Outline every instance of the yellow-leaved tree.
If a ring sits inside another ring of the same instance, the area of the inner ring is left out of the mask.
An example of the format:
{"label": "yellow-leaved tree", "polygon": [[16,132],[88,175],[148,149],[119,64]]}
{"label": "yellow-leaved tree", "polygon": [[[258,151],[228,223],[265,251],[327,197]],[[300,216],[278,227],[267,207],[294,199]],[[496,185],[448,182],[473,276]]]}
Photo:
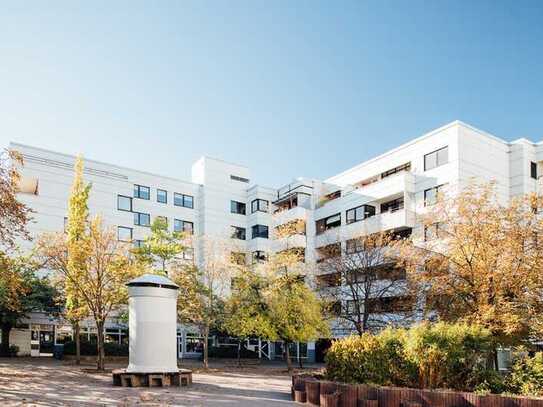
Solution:
{"label": "yellow-leaved tree", "polygon": [[495,340],[495,346],[517,344],[541,334],[543,309],[543,222],[540,212],[543,204],[543,198],[531,195],[515,199],[509,204],[501,203],[495,184],[478,184],[472,183],[455,193],[449,192],[430,205],[426,214],[422,218],[423,229],[418,240],[399,246],[400,256],[409,273],[415,290],[425,292],[427,316],[435,315],[444,320],[478,324],[490,329]]}

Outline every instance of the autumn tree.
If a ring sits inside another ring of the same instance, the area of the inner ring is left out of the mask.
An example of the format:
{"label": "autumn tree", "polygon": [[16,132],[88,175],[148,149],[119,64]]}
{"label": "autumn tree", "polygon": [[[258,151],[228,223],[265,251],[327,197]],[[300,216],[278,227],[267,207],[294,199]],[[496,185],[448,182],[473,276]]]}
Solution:
{"label": "autumn tree", "polygon": [[10,344],[9,339],[12,328],[31,311],[38,311],[57,312],[58,310],[55,301],[56,294],[54,289],[46,278],[40,278],[35,275],[37,265],[27,256],[8,256],[0,252],[0,319],[1,339],[0,356],[8,356]]}
{"label": "autumn tree", "polygon": [[224,316],[224,302],[229,292],[231,278],[235,273],[236,268],[240,266],[232,255],[236,249],[226,239],[210,236],[203,236],[197,242],[202,256],[198,264],[191,264],[179,265],[173,273],[172,278],[181,288],[179,296],[178,310],[181,321],[196,325],[200,330],[204,339],[203,360],[204,367],[208,369],[209,339],[211,331],[219,328],[222,324]]}
{"label": "autumn tree", "polygon": [[169,232],[167,221],[161,217],[157,217],[153,222],[151,226],[151,233],[146,237],[141,246],[133,250],[134,253],[139,260],[163,274],[168,275],[169,268],[179,261],[179,256],[187,249],[188,237],[186,233],[173,231]]}
{"label": "autumn tree", "polygon": [[26,229],[26,226],[30,218],[32,212],[30,208],[17,199],[16,194],[19,189],[21,179],[18,171],[18,167],[23,165],[23,161],[22,157],[17,151],[8,151],[0,152],[0,250],[4,250],[14,247],[16,238],[21,237],[28,240],[30,237]]}
{"label": "autumn tree", "polygon": [[418,240],[402,248],[401,253],[416,290],[423,290],[427,297],[427,315],[436,314],[439,318],[450,321],[460,321],[482,325],[492,332],[497,345],[510,345],[540,336],[542,331],[543,293],[543,222],[539,211],[543,204],[542,198],[532,195],[515,199],[509,204],[503,204],[494,184],[470,184],[456,193],[440,197],[434,205],[428,206],[428,211],[421,219],[423,226]]}
{"label": "autumn tree", "polygon": [[61,270],[68,273],[64,275],[73,277],[64,279],[65,314],[66,318],[72,325],[76,347],[76,364],[80,364],[80,323],[88,314],[88,309],[83,303],[80,294],[74,286],[73,281],[77,279],[77,276],[85,273],[84,268],[88,259],[90,250],[87,230],[88,228],[89,216],[88,201],[91,188],[91,184],[85,184],[83,177],[84,165],[81,157],[77,157],[74,166],[74,178],[68,204],[68,220],[66,228],[67,237],[66,242],[66,265],[67,270]]}
{"label": "autumn tree", "polygon": [[399,237],[391,232],[379,232],[350,239],[345,244],[333,243],[318,249],[321,256],[317,269],[316,284],[322,298],[328,302],[337,319],[337,327],[345,331],[355,330],[360,335],[368,331],[375,331],[391,324],[400,324],[410,320],[412,315],[413,303],[407,286],[405,269],[397,264],[394,247]]}

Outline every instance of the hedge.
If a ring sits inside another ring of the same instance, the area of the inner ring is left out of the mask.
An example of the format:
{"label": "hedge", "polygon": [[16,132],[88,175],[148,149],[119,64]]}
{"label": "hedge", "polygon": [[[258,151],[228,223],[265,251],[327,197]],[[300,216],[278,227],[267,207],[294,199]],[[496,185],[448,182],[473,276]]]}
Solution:
{"label": "hedge", "polygon": [[[219,347],[211,346],[209,349],[209,358],[230,358],[234,359],[238,357],[238,346],[223,346]],[[241,359],[254,359],[258,358],[258,353],[249,350],[242,346],[241,349]]]}
{"label": "hedge", "polygon": [[[105,356],[128,356],[129,354],[128,344],[120,344],[111,342],[107,342],[104,344]],[[97,356],[97,346],[95,342],[81,341],[80,344],[80,351],[82,356]],[[75,350],[76,346],[74,341],[69,341],[64,343],[64,354],[69,355],[75,355]]]}

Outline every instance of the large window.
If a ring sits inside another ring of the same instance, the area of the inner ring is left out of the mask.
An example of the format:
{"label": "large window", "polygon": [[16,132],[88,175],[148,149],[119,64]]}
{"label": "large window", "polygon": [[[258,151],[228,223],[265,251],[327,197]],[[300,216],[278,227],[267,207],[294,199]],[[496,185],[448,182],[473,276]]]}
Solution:
{"label": "large window", "polygon": [[144,226],[150,226],[150,214],[144,213],[134,212],[134,223],[135,225]]}
{"label": "large window", "polygon": [[411,162],[409,162],[393,168],[382,173],[381,174],[381,178],[385,178],[400,172],[406,171],[410,171],[411,167]]}
{"label": "large window", "polygon": [[424,170],[427,171],[445,164],[448,162],[448,145],[438,150],[425,155],[424,158]]}
{"label": "large window", "polygon": [[132,211],[132,198],[130,197],[125,196],[121,195],[118,195],[117,198],[118,210],[127,211]]}
{"label": "large window", "polygon": [[120,226],[118,226],[117,230],[118,240],[121,241],[130,242],[132,239],[132,228]]}
{"label": "large window", "polygon": [[134,187],[134,197],[136,198],[148,200],[150,199],[150,188],[146,186],[143,186],[135,184]]}
{"label": "large window", "polygon": [[346,223],[348,224],[356,222],[367,218],[375,215],[375,207],[370,205],[363,205],[350,209],[346,211]]}
{"label": "large window", "polygon": [[187,233],[192,235],[194,230],[194,226],[193,222],[186,221],[177,219],[174,219],[174,232],[187,232]]}
{"label": "large window", "polygon": [[256,199],[251,202],[251,213],[254,213],[258,211],[263,212],[268,212],[269,206],[269,201],[267,200],[260,199]]}
{"label": "large window", "polygon": [[168,194],[166,190],[158,189],[157,190],[157,202],[162,203],[167,203],[167,196]]}
{"label": "large window", "polygon": [[231,238],[236,239],[242,240],[246,240],[246,229],[241,227],[233,226],[231,226]]}
{"label": "large window", "polygon": [[424,241],[430,241],[436,239],[442,238],[446,229],[446,225],[443,223],[437,222],[432,224],[424,226]]}
{"label": "large window", "polygon": [[231,213],[245,215],[246,213],[246,204],[244,203],[232,200],[231,201]]}
{"label": "large window", "polygon": [[381,204],[381,213],[389,212],[393,212],[404,209],[404,199],[405,198],[401,197],[396,199],[395,199]]}
{"label": "large window", "polygon": [[252,238],[266,238],[266,240],[269,236],[269,230],[268,226],[264,225],[255,225],[253,226],[252,227]]}
{"label": "large window", "polygon": [[536,179],[538,178],[537,169],[537,163],[533,162],[531,162],[530,165],[530,172],[531,178]]}
{"label": "large window", "polygon": [[424,192],[424,206],[434,205],[437,201],[438,197],[443,193],[443,190],[446,184],[442,184],[432,188],[426,189]]}
{"label": "large window", "polygon": [[183,194],[179,193],[174,193],[174,205],[189,208],[194,208],[194,200],[193,196]]}
{"label": "large window", "polygon": [[339,213],[316,221],[316,232],[317,234],[321,234],[325,232],[325,231],[336,227],[341,226],[341,214]]}

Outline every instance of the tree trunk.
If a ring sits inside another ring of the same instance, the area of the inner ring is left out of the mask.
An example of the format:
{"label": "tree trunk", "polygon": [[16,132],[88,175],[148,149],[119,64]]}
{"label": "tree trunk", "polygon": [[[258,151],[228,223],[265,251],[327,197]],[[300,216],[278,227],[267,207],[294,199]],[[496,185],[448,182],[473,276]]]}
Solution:
{"label": "tree trunk", "polygon": [[241,367],[241,339],[238,339],[237,359],[238,367]]}
{"label": "tree trunk", "polygon": [[104,321],[96,321],[97,329],[97,370],[103,371],[105,367],[105,361],[104,338]]}
{"label": "tree trunk", "polygon": [[0,356],[6,357],[9,356],[9,347],[10,345],[9,340],[10,332],[12,328],[12,324],[2,324],[1,329],[1,341],[2,339],[0,350]]}
{"label": "tree trunk", "polygon": [[207,326],[204,330],[204,345],[203,352],[204,350],[203,359],[203,364],[205,369],[208,369],[208,352],[209,333],[209,329]]}
{"label": "tree trunk", "polygon": [[287,369],[290,374],[293,370],[291,358],[290,357],[289,342],[285,341],[284,343],[285,347],[285,357],[287,365]]}
{"label": "tree trunk", "polygon": [[76,357],[75,364],[80,366],[81,362],[81,356],[80,335],[80,326],[79,321],[75,321],[77,322],[74,322],[72,327],[74,332],[74,338],[76,350]]}

